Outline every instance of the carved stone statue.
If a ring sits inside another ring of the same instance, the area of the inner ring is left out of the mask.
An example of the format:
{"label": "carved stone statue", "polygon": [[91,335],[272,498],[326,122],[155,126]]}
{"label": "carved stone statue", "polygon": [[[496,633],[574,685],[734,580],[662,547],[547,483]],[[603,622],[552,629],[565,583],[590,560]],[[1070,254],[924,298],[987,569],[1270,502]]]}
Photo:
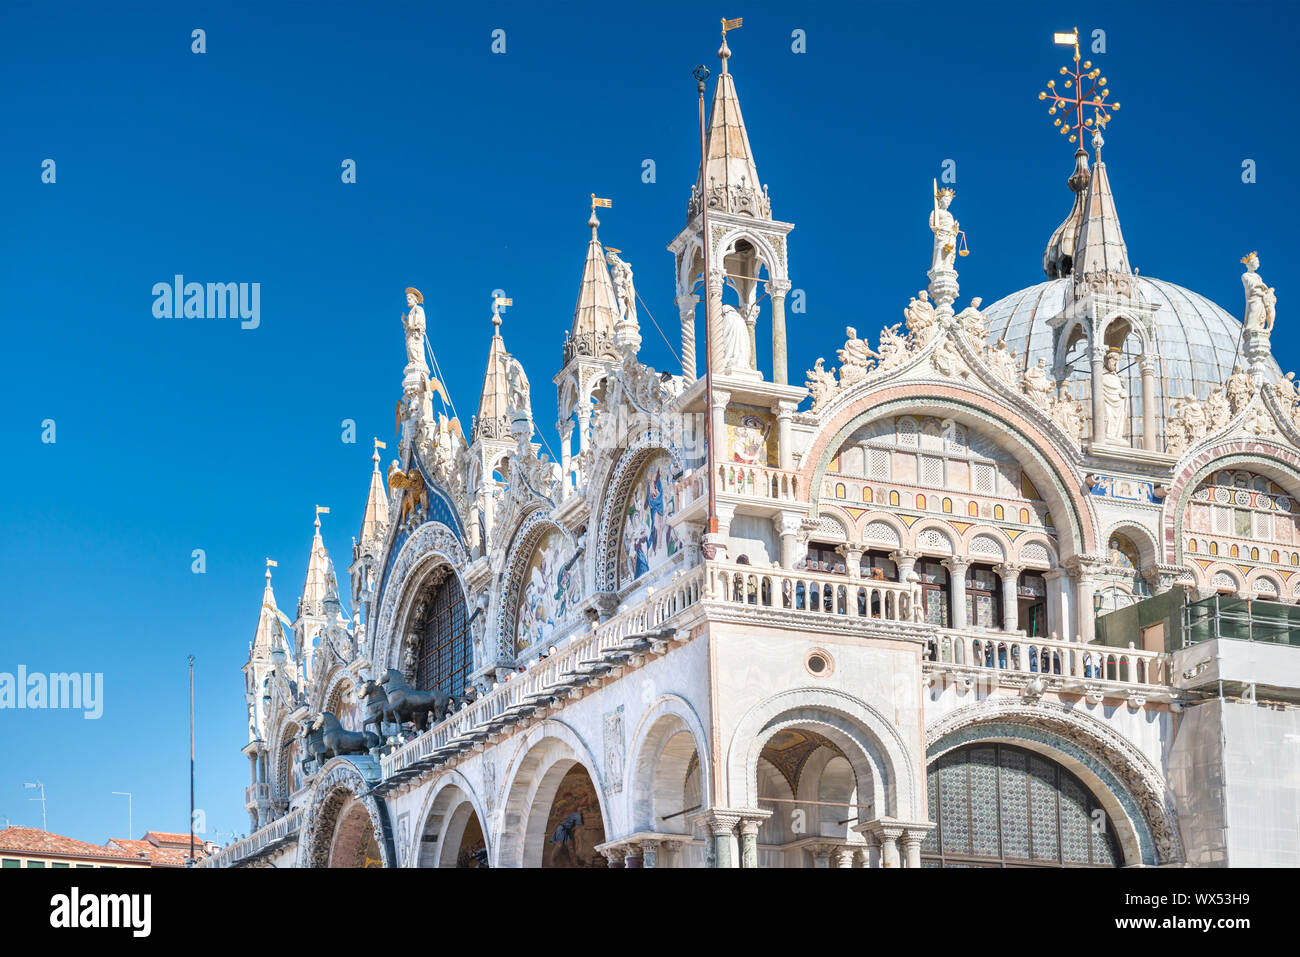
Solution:
{"label": "carved stone statue", "polygon": [[1035,365],[1028,368],[1022,376],[1021,389],[1034,405],[1044,412],[1050,411],[1052,396],[1054,389],[1053,383],[1047,374],[1045,358],[1040,357]]}
{"label": "carved stone statue", "polygon": [[1166,425],[1166,449],[1170,454],[1180,455],[1188,447],[1195,444],[1205,437],[1209,422],[1205,407],[1192,395],[1183,398],[1175,399],[1172,404],[1170,418]]}
{"label": "carved stone statue", "polygon": [[1100,384],[1102,394],[1105,419],[1103,430],[1104,441],[1111,443],[1123,444],[1125,423],[1127,416],[1127,390],[1121,377],[1118,372],[1119,352],[1108,351],[1103,363],[1103,371]]}
{"label": "carved stone statue", "polygon": [[425,358],[425,341],[426,329],[425,314],[421,304],[423,300],[421,292],[412,287],[406,289],[407,314],[402,317],[405,331],[408,371],[418,371],[427,376],[428,368]]}
{"label": "carved stone statue", "polygon": [[965,376],[965,372],[961,367],[960,355],[951,338],[945,338],[933,354],[933,365],[937,371],[946,376],[953,376],[960,372]]}
{"label": "carved stone statue", "polygon": [[749,334],[749,325],[744,314],[729,304],[724,304],[721,309],[722,341],[722,368],[724,372],[750,372],[753,367]]}
{"label": "carved stone statue", "polygon": [[808,370],[806,385],[813,400],[811,411],[818,412],[835,394],[838,388],[834,367],[830,370],[824,369],[824,359],[820,357],[816,360],[813,370]]}
{"label": "carved stone statue", "polygon": [[954,267],[959,231],[959,223],[948,210],[950,204],[955,194],[951,189],[935,190],[934,207],[929,218],[929,226],[934,236],[932,255],[932,271],[944,270],[951,271]]}
{"label": "carved stone statue", "polygon": [[507,376],[509,392],[508,397],[508,408],[511,413],[531,414],[529,381],[521,363],[515,357],[510,357]]}
{"label": "carved stone statue", "polygon": [[938,318],[927,291],[921,290],[918,297],[912,298],[909,304],[904,310],[906,324],[914,349],[922,349],[931,341],[938,327]]}
{"label": "carved stone statue", "polygon": [[844,347],[836,352],[841,363],[840,376],[841,388],[848,388],[865,378],[870,372],[875,363],[876,353],[870,349],[866,342],[858,338],[854,327],[846,327],[846,341]]}
{"label": "carved stone statue", "polygon": [[612,278],[623,321],[637,322],[636,299],[632,266],[618,255],[618,250],[606,249],[606,260],[610,267]]}
{"label": "carved stone statue", "polygon": [[1216,386],[1211,391],[1206,401],[1206,413],[1210,431],[1216,432],[1225,427],[1232,417],[1232,410],[1229,402],[1222,387]]}
{"label": "carved stone statue", "polygon": [[1239,415],[1243,411],[1253,395],[1254,389],[1252,384],[1241,364],[1235,366],[1233,374],[1229,377],[1226,383],[1226,392],[1233,416]]}
{"label": "carved stone statue", "polygon": [[883,328],[880,335],[879,352],[875,354],[879,360],[878,369],[883,370],[895,367],[907,359],[908,353],[906,339],[898,333],[900,324],[896,323],[892,326]]}
{"label": "carved stone statue", "polygon": [[1241,260],[1247,270],[1242,276],[1245,295],[1245,311],[1243,325],[1246,332],[1260,331],[1266,334],[1271,333],[1275,318],[1275,309],[1276,297],[1274,288],[1266,286],[1263,280],[1257,273],[1259,262],[1257,254],[1252,252]]}
{"label": "carved stone statue", "polygon": [[1054,401],[1051,411],[1051,416],[1076,443],[1081,439],[1084,422],[1084,412],[1082,403],[1073,397],[1067,386],[1063,391],[1061,396]]}
{"label": "carved stone statue", "polygon": [[986,362],[995,378],[1009,386],[1014,386],[1018,359],[1018,353],[1008,349],[1004,339],[1000,338],[996,346],[986,350]]}
{"label": "carved stone statue", "polygon": [[955,318],[956,329],[981,342],[987,334],[987,320],[979,308],[982,302],[982,298],[974,297],[966,309],[957,314]]}
{"label": "carved stone statue", "polygon": [[1284,378],[1277,381],[1274,386],[1277,397],[1283,408],[1289,412],[1297,405],[1297,390],[1294,372],[1289,372]]}

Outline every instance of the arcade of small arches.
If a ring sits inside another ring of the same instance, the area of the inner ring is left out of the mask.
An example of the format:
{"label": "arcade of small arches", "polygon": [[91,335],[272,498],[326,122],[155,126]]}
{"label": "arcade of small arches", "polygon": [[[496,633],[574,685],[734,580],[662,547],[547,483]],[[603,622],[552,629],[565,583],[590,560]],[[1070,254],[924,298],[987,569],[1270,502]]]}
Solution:
{"label": "arcade of small arches", "polygon": [[[938,749],[928,762],[924,797],[916,789],[918,783],[894,763],[907,757],[881,731],[852,716],[866,704],[847,701],[799,706],[799,696],[785,693],[737,729],[738,738],[757,728],[756,736],[734,742],[729,777],[741,810],[714,808],[707,758],[701,759],[701,729],[695,715],[678,699],[662,699],[642,718],[622,782],[602,781],[597,760],[568,727],[551,721],[530,730],[513,747],[499,791],[490,772],[448,770],[433,781],[414,816],[414,828],[388,826],[388,815],[366,791],[360,770],[343,759],[318,782],[311,821],[305,830],[299,863],[319,867],[751,867],[1118,866],[1140,862],[1151,837],[1123,811],[1132,800],[1104,790],[1118,778],[1103,769],[1107,755],[1086,756],[999,734]],[[625,836],[611,840],[611,820],[623,819]],[[737,757],[750,779],[735,781]]]}

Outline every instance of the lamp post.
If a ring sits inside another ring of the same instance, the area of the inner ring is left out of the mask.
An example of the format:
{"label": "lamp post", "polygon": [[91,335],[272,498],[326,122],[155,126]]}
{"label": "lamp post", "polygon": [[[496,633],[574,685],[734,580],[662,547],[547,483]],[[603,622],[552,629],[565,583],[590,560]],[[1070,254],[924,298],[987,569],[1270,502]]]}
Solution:
{"label": "lamp post", "polygon": [[133,824],[133,796],[131,792],[117,792],[115,791],[111,794],[128,797],[128,827],[127,838],[130,839],[134,833]]}
{"label": "lamp post", "polygon": [[40,797],[28,799],[34,801],[39,801],[42,805],[42,830],[47,830],[45,789],[43,783],[38,780],[35,783],[29,782],[24,783],[24,789],[39,789]]}

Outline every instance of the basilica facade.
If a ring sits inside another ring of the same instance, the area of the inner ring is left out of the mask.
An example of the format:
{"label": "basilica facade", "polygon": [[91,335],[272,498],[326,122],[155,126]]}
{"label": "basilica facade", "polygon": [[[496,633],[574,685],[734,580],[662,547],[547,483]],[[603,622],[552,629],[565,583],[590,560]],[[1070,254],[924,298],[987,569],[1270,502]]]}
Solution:
{"label": "basilica facade", "polygon": [[1242,320],[1191,290],[1132,270],[1097,128],[1082,137],[1043,260],[1046,280],[993,302],[962,298],[956,266],[964,242],[951,191],[935,189],[928,282],[880,331],[850,328],[805,375],[790,382],[786,346],[792,224],[779,220],[751,148],[724,39],[707,128],[706,158],[673,241],[682,370],[661,373],[640,362],[641,315],[630,264],[600,241],[595,199],[576,305],[558,366],[558,456],[544,452],[526,371],[508,349],[498,300],[476,415],[463,430],[432,359],[420,291],[407,289],[407,349],[395,460],[383,471],[377,441],[364,516],[342,590],[317,517],[307,577],[293,617],[281,612],[268,577],[245,674],[250,832],[202,866],[401,867],[798,867],[1300,865],[1299,655],[1285,628],[1265,628],[1300,599],[1300,434],[1295,387],[1269,351],[1276,299],[1247,255]]}

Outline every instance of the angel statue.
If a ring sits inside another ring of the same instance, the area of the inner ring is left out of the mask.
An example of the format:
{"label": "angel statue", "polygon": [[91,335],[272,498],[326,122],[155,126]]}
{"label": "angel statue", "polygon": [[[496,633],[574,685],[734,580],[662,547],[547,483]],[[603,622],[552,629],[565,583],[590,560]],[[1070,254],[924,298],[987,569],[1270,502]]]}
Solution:
{"label": "angel statue", "polygon": [[423,297],[417,288],[409,287],[405,290],[408,313],[402,317],[405,333],[407,357],[407,372],[418,371],[428,375],[428,368],[425,358],[425,343],[426,327],[425,314],[422,307]]}
{"label": "angel statue", "polygon": [[1246,332],[1257,331],[1270,335],[1275,319],[1275,311],[1276,295],[1273,287],[1267,287],[1257,272],[1259,261],[1257,253],[1252,252],[1241,259],[1247,270],[1242,276],[1246,299],[1243,326]]}
{"label": "angel statue", "polygon": [[982,297],[973,297],[966,309],[956,315],[954,322],[958,330],[977,340],[983,340],[987,331],[987,320],[980,310]]}
{"label": "angel statue", "polygon": [[960,234],[959,223],[947,209],[956,193],[951,189],[938,190],[937,179],[934,183],[934,207],[929,218],[929,227],[934,235],[932,258],[932,271],[953,271],[957,252],[957,245]]}
{"label": "angel statue", "polygon": [[921,290],[918,297],[913,297],[904,311],[908,331],[915,348],[922,349],[932,340],[938,325],[938,318],[927,291]]}
{"label": "angel statue", "polygon": [[838,387],[834,368],[827,371],[824,367],[824,358],[819,357],[816,361],[813,370],[808,370],[806,385],[813,400],[811,411],[817,412],[829,402],[836,392]]}
{"label": "angel statue", "polygon": [[511,355],[508,360],[508,407],[511,413],[530,413],[530,388],[528,379],[521,363]]}

